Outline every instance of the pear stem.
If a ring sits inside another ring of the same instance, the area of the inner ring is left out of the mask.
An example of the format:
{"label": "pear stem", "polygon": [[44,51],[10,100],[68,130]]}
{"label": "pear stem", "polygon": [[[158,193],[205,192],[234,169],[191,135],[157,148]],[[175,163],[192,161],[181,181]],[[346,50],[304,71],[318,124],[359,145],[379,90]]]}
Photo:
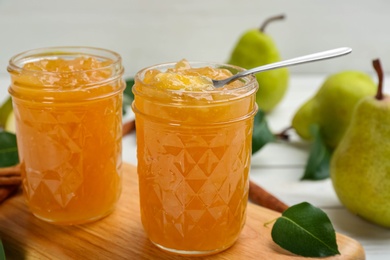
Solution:
{"label": "pear stem", "polygon": [[378,76],[378,86],[377,93],[375,97],[377,100],[381,100],[384,98],[383,91],[383,72],[381,64],[379,59],[375,59],[374,61],[373,59],[373,66]]}
{"label": "pear stem", "polygon": [[289,136],[287,132],[294,127],[290,126],[286,128],[279,133],[274,134],[276,138],[286,141],[290,140],[289,139]]}
{"label": "pear stem", "polygon": [[264,33],[265,29],[269,23],[270,23],[276,20],[282,20],[286,17],[284,16],[286,15],[283,14],[279,15],[273,16],[265,20],[259,29],[259,31]]}

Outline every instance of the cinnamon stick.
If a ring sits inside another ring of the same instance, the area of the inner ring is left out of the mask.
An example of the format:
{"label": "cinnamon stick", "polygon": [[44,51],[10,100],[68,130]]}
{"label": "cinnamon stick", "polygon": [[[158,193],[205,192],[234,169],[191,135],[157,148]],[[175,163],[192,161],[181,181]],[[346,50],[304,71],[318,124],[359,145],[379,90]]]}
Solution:
{"label": "cinnamon stick", "polygon": [[288,207],[287,205],[271,194],[253,182],[251,180],[249,183],[249,200],[255,204],[259,205],[264,207],[281,213],[287,209]]}
{"label": "cinnamon stick", "polygon": [[22,181],[20,168],[20,164],[18,164],[13,166],[0,168],[0,204],[13,194],[18,188],[20,185]]}
{"label": "cinnamon stick", "polygon": [[21,175],[20,168],[20,164],[19,164],[12,166],[8,167],[4,167],[0,168],[0,177],[2,176],[6,176],[15,175],[19,176]]}
{"label": "cinnamon stick", "polygon": [[122,129],[122,135],[124,136],[130,133],[134,130],[135,130],[135,120],[130,120],[132,121],[129,121],[123,124]]}
{"label": "cinnamon stick", "polygon": [[2,186],[19,185],[21,184],[22,180],[21,176],[0,176],[0,185]]}
{"label": "cinnamon stick", "polygon": [[13,185],[11,186],[0,186],[0,204],[4,201],[10,196],[18,189],[19,185]]}

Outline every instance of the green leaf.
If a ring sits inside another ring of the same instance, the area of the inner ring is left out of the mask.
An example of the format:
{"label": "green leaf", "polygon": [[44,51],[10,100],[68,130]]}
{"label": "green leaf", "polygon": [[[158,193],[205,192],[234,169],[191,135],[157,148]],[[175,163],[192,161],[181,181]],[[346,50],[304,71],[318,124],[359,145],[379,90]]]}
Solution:
{"label": "green leaf", "polygon": [[0,127],[2,127],[4,128],[6,121],[8,117],[8,116],[13,109],[12,106],[12,101],[11,97],[7,97],[9,98],[0,106]]}
{"label": "green leaf", "polygon": [[130,96],[134,98],[134,96],[132,92],[132,86],[133,86],[135,82],[133,78],[129,78],[125,80],[126,84],[126,87],[124,91],[125,94]]}
{"label": "green leaf", "polygon": [[0,260],[5,260],[6,259],[3,245],[1,239],[0,241]]}
{"label": "green leaf", "polygon": [[274,135],[270,130],[267,123],[265,115],[265,112],[259,109],[254,119],[254,126],[252,140],[252,154],[256,153],[258,151],[265,145],[270,142],[272,142],[276,139]]}
{"label": "green leaf", "polygon": [[325,257],[340,254],[336,240],[336,234],[331,222],[326,214],[321,209],[317,208],[306,202],[305,202],[289,207],[276,221],[272,229],[272,238],[274,242],[283,248],[295,254],[307,257]]}
{"label": "green leaf", "polygon": [[130,78],[126,80],[126,87],[124,91],[124,95],[130,100],[131,100],[131,103],[134,99],[134,95],[132,91],[132,87],[134,84],[134,79],[132,78]]}
{"label": "green leaf", "polygon": [[132,78],[130,78],[125,81],[126,82],[126,86],[123,95],[123,112],[125,115],[126,111],[126,107],[130,107],[134,99],[134,95],[132,91],[132,87],[134,84],[134,79]]}
{"label": "green leaf", "polygon": [[19,161],[17,148],[16,135],[8,132],[4,131],[0,132],[0,167],[6,167],[14,165],[18,163]]}
{"label": "green leaf", "polygon": [[309,153],[309,157],[307,162],[302,180],[319,180],[324,179],[329,177],[329,169],[330,161],[332,153],[331,149],[327,146],[323,140],[320,130],[320,127],[317,125],[312,125],[310,130],[314,139],[313,143],[311,144],[311,148]]}

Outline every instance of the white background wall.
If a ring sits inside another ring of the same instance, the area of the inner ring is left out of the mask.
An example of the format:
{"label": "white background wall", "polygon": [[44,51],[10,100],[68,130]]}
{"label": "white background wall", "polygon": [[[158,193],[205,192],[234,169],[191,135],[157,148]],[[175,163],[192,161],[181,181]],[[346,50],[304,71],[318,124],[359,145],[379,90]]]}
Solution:
{"label": "white background wall", "polygon": [[115,50],[121,54],[126,71],[125,76],[131,76],[142,67],[158,63],[186,58],[190,60],[226,61],[238,37],[247,29],[259,26],[264,19],[272,15],[283,13],[287,16],[286,21],[274,23],[268,27],[268,31],[276,41],[283,57],[287,58],[342,46],[349,46],[353,48],[353,54],[339,59],[290,68],[293,73],[329,73],[344,69],[357,69],[373,73],[371,61],[379,56],[386,71],[390,71],[390,1],[386,0],[293,0],[174,0],[65,0],[0,0],[0,73],[5,73],[9,58],[13,55],[32,48],[65,45],[83,45],[101,47]]}

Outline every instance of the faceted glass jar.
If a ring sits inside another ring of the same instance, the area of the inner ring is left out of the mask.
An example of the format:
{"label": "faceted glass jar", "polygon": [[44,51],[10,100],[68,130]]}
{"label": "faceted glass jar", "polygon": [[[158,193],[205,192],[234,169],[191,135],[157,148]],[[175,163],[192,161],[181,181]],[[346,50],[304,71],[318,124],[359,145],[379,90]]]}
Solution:
{"label": "faceted glass jar", "polygon": [[[248,177],[251,158],[253,119],[257,111],[256,101],[257,81],[252,75],[242,79],[243,86],[231,89],[222,88],[206,91],[194,91],[159,89],[152,85],[145,84],[143,80],[145,73],[153,68],[164,72],[175,64],[162,64],[142,70],[135,77],[133,110],[136,116],[138,168],[141,216],[143,226],[150,240],[161,249],[177,254],[186,255],[205,255],[217,253],[230,247],[237,239],[245,223],[249,181]],[[226,68],[235,73],[243,69],[224,64],[200,63],[190,63],[194,67],[205,67]]]}
{"label": "faceted glass jar", "polygon": [[[100,219],[113,211],[121,193],[122,179],[121,167],[122,161],[121,127],[122,123],[122,95],[125,85],[122,78],[123,72],[120,56],[116,53],[103,49],[84,47],[61,47],[31,50],[17,55],[11,58],[8,68],[11,78],[9,92],[12,96],[16,127],[18,150],[22,173],[22,185],[27,203],[32,213],[40,219],[57,224],[79,224]],[[64,61],[72,62],[78,60],[80,68],[75,70],[73,65],[64,65]],[[41,65],[33,65],[36,61]]]}

